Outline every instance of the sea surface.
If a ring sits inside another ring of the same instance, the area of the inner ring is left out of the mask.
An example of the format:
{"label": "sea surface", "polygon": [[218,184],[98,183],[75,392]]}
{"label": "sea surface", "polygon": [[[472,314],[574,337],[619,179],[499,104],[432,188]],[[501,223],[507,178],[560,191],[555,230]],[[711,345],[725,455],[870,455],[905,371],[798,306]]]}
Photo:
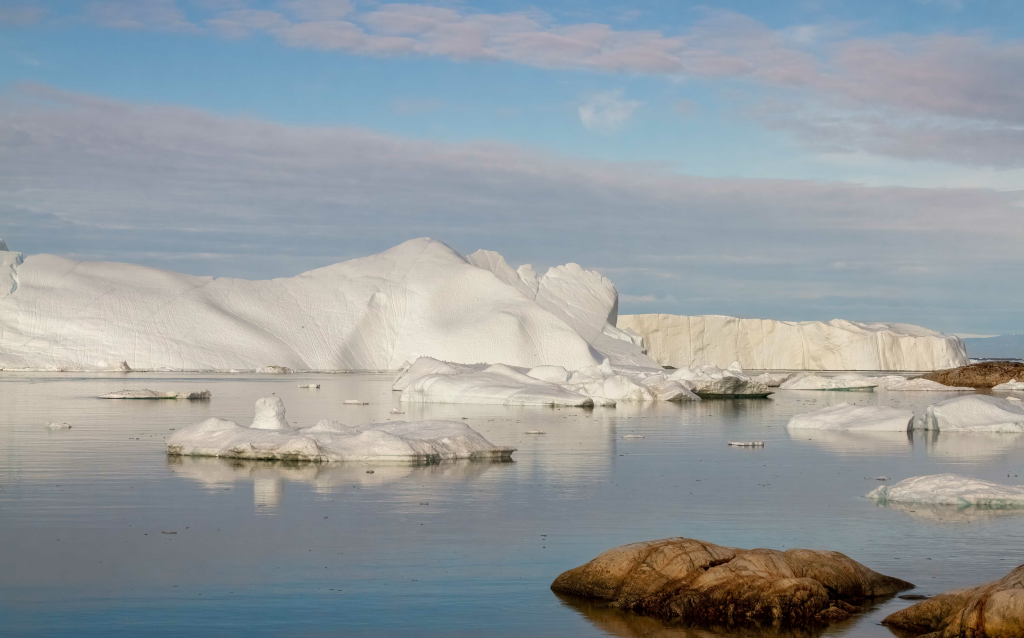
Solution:
{"label": "sea surface", "polygon": [[[789,433],[784,427],[790,416],[843,401],[921,408],[953,394],[780,391],[770,398],[588,409],[515,408],[461,405],[407,405],[403,417],[388,414],[399,403],[389,375],[334,374],[240,375],[4,373],[0,373],[0,633],[6,636],[319,635],[372,636],[700,636],[730,633],[681,628],[556,596],[548,587],[558,574],[620,544],[682,535],[736,547],[836,549],[882,573],[909,580],[925,595],[996,579],[1024,561],[1024,512],[882,507],[863,497],[885,476],[893,482],[915,475],[955,472],[1020,486],[1024,472],[1024,436],[1006,435]],[[248,424],[255,400],[273,393],[285,400],[288,420],[303,428],[327,417],[353,424],[392,419],[463,419],[495,444],[516,446],[513,463],[456,462],[422,466],[380,463],[289,464],[167,457],[164,440],[173,430],[213,415]],[[911,602],[892,597],[848,622],[806,636],[892,636],[878,621]],[[122,388],[213,392],[211,401],[116,401],[95,397]],[[764,440],[764,448],[730,448],[728,441]],[[44,423],[70,422],[70,430],[46,430]],[[320,390],[297,388],[300,383],[320,383]],[[361,399],[370,405],[344,405],[345,399]]]}

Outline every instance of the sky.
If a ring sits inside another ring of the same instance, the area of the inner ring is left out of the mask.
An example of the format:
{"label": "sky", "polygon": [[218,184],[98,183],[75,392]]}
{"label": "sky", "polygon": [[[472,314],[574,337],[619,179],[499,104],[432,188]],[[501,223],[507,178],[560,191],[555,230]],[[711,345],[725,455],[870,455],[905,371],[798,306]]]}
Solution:
{"label": "sky", "polygon": [[570,0],[531,4],[511,0],[402,4],[353,0],[0,0],[0,235],[14,251],[137,263],[188,273],[251,278],[280,277],[370,254],[422,235],[440,239],[465,255],[483,247],[539,269],[572,261],[601,272],[617,283],[621,313],[723,314],[781,319],[907,322],[955,333],[998,334],[1024,331],[1024,3],[1017,0],[830,0],[698,2]]}

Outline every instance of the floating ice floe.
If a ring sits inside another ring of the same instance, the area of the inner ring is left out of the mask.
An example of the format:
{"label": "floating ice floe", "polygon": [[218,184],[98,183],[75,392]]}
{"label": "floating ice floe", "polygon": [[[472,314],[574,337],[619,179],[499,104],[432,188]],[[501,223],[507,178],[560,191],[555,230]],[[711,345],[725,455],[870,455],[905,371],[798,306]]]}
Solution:
{"label": "floating ice floe", "polygon": [[1024,381],[1011,380],[1004,383],[998,384],[992,387],[992,391],[997,392],[1024,392]]}
{"label": "floating ice floe", "polygon": [[291,368],[284,366],[270,365],[268,366],[261,366],[256,368],[255,372],[259,374],[289,374],[293,371]]}
{"label": "floating ice floe", "polygon": [[881,486],[870,492],[866,497],[880,502],[903,503],[917,503],[933,505],[946,505],[962,507],[973,506],[997,508],[1024,507],[1024,486],[1007,485],[948,473],[935,475],[912,477],[888,486]]}
{"label": "floating ice floe", "polygon": [[368,405],[368,403],[361,400],[355,399],[349,399],[342,402],[345,405]]}
{"label": "floating ice floe", "polygon": [[297,388],[304,389],[318,389],[320,388],[320,384],[300,384]]}
{"label": "floating ice floe", "polygon": [[264,397],[256,402],[256,411],[253,423],[247,427],[231,421],[212,418],[178,430],[167,439],[167,452],[171,455],[225,457],[259,460],[328,461],[391,460],[435,461],[449,459],[507,459],[514,452],[513,448],[495,446],[474,430],[461,422],[441,421],[404,422],[396,421],[349,426],[335,421],[323,420],[313,426],[299,429],[287,424],[283,402],[277,397]]}
{"label": "floating ice floe", "polygon": [[889,432],[905,432],[913,428],[914,413],[909,410],[903,410],[885,406],[856,406],[844,402],[812,412],[793,416],[787,424],[787,429],[794,430],[803,429],[841,431]]}
{"label": "floating ice floe", "polygon": [[405,414],[405,411],[402,410],[398,408],[394,408],[389,411],[390,414]]}
{"label": "floating ice floe", "polygon": [[765,319],[744,319],[719,315],[685,316],[663,314],[619,315],[617,325],[620,329],[630,329],[643,338],[648,354],[660,364],[678,367],[708,364],[722,365],[737,360],[747,369],[772,370],[862,370],[927,371],[959,367],[969,362],[963,341],[955,336],[908,324],[863,323],[842,320],[794,322]]}
{"label": "floating ice floe", "polygon": [[713,365],[705,365],[681,368],[672,373],[667,379],[686,384],[695,394],[701,397],[766,397],[772,393],[766,384],[756,381],[745,375],[737,361],[724,370]]}
{"label": "floating ice floe", "polygon": [[908,379],[904,377],[896,375],[869,378],[871,382],[878,382],[877,391],[886,391],[943,392],[973,392],[975,388],[947,386],[934,381],[922,378]]}
{"label": "floating ice floe", "polygon": [[728,441],[728,446],[743,447],[764,447],[764,441]]}
{"label": "floating ice floe", "polygon": [[72,427],[71,425],[65,422],[51,422],[44,425],[43,427],[50,430],[71,429]]}
{"label": "floating ice floe", "polygon": [[811,373],[802,373],[781,384],[780,389],[785,390],[845,391],[873,391],[879,384],[877,380],[854,375],[843,375],[832,377],[826,377]]}
{"label": "floating ice floe", "polygon": [[751,378],[753,382],[761,383],[768,387],[778,387],[793,377],[797,373],[774,373],[766,372]]}
{"label": "floating ice floe", "polygon": [[944,432],[999,432],[1020,433],[1024,432],[1024,408],[1020,403],[986,395],[974,394],[956,397],[928,406],[916,425],[920,429]]}
{"label": "floating ice floe", "polygon": [[209,400],[212,396],[209,390],[189,392],[157,391],[147,389],[131,390],[124,390],[100,395],[99,398],[104,399],[138,399],[142,400],[153,399],[174,399],[197,400]]}
{"label": "floating ice floe", "polygon": [[607,358],[600,366],[586,366],[571,372],[562,367],[546,366],[523,370],[500,364],[490,366],[454,364],[421,357],[405,370],[394,383],[393,389],[402,392],[401,402],[465,403],[581,407],[598,405],[613,406],[618,402],[677,401],[700,400],[684,384],[673,381],[655,369],[615,368]]}

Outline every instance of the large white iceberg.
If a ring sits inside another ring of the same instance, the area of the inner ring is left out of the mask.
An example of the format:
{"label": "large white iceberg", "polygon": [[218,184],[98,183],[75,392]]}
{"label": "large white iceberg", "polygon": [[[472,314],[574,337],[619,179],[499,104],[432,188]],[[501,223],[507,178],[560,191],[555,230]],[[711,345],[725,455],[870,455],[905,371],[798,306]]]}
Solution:
{"label": "large white iceberg", "polygon": [[927,371],[957,367],[968,364],[964,343],[958,337],[907,324],[865,323],[836,319],[828,322],[800,322],[740,318],[716,315],[688,316],[662,314],[620,315],[616,326],[635,332],[643,338],[648,354],[660,364],[680,367],[710,364],[722,366],[737,360],[744,368],[766,370],[864,370]]}
{"label": "large white iceberg", "polygon": [[1019,433],[1024,432],[1024,409],[1020,403],[986,395],[974,394],[950,398],[927,407],[918,424],[920,429],[944,432],[1000,432]]}
{"label": "large white iceberg", "polygon": [[167,452],[171,455],[220,457],[260,460],[279,460],[323,462],[332,461],[386,460],[430,462],[449,459],[507,459],[514,452],[513,448],[495,446],[474,430],[461,422],[443,421],[404,422],[396,421],[349,426],[335,421],[324,420],[311,427],[296,429],[287,423],[283,402],[277,397],[266,397],[257,401],[255,419],[249,427],[227,420],[212,418],[178,430],[167,439]]}
{"label": "large white iceberg", "polygon": [[804,429],[839,431],[889,432],[906,432],[912,428],[914,416],[913,411],[875,405],[861,406],[851,405],[844,402],[812,412],[793,416],[787,424],[787,430]]}
{"label": "large white iceberg", "polygon": [[873,391],[878,385],[878,380],[852,375],[844,375],[832,377],[827,377],[809,373],[802,373],[781,384],[779,388],[784,390],[851,391]]}
{"label": "large white iceberg", "polygon": [[554,269],[537,281],[537,289],[511,285],[490,269],[476,266],[440,241],[414,239],[379,254],[328,266],[292,277],[263,281],[190,276],[130,264],[78,261],[52,255],[33,255],[22,260],[20,253],[0,251],[0,369],[118,369],[123,360],[134,370],[393,370],[421,356],[466,363],[501,363],[529,368],[553,364],[573,370],[600,363],[607,356],[635,366],[650,362],[626,333],[607,324],[617,314],[617,293],[606,279],[572,265]]}
{"label": "large white iceberg", "polygon": [[1024,507],[1024,486],[1007,485],[948,473],[936,475],[922,476],[909,478],[890,486],[882,486],[870,492],[867,497],[881,502],[904,503],[918,503],[932,505],[948,505],[962,507],[973,506],[996,508]]}

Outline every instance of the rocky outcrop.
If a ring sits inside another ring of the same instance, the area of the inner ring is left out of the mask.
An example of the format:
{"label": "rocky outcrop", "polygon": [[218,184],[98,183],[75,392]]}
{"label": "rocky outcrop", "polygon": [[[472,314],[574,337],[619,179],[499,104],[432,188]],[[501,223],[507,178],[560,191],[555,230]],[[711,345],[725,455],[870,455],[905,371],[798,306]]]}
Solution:
{"label": "rocky outcrop", "polygon": [[949,386],[958,386],[978,388],[989,388],[1016,379],[1024,380],[1024,363],[1005,361],[990,361],[948,369],[940,370],[924,375],[923,378]]}
{"label": "rocky outcrop", "polygon": [[933,638],[1019,638],[1024,635],[1024,565],[1020,565],[1002,579],[975,588],[956,590],[939,595],[893,614],[883,620],[883,624],[917,635]]}
{"label": "rocky outcrop", "polygon": [[606,601],[612,606],[646,615],[698,624],[743,623],[792,626],[824,624],[846,619],[860,610],[859,604],[869,598],[891,595],[914,586],[910,583],[879,574],[838,552],[793,549],[785,551],[766,549],[742,550],[685,538],[672,538],[627,545],[611,549],[584,565],[564,572],[550,586],[556,593]]}

